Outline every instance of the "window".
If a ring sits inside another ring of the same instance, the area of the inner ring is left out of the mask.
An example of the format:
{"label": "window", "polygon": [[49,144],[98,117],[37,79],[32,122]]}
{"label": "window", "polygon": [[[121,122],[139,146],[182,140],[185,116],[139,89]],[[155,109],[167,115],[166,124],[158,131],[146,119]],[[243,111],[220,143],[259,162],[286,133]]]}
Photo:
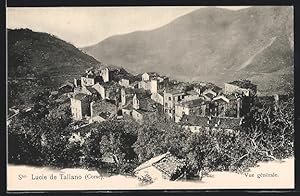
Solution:
{"label": "window", "polygon": [[167,105],[169,104],[165,103],[165,107],[169,106]]}
{"label": "window", "polygon": [[168,100],[171,101],[171,97],[169,97]]}

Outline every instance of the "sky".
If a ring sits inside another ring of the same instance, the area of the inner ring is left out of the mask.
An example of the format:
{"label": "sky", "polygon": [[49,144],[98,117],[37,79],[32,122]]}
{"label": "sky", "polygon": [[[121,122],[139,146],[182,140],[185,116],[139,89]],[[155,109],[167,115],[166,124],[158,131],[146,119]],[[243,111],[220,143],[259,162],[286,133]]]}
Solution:
{"label": "sky", "polygon": [[[19,7],[17,8],[7,7],[7,28],[15,29],[16,28],[28,28],[34,31],[41,32],[46,32],[56,36],[78,47],[83,47],[95,44],[113,35],[129,33],[134,31],[143,30],[149,30],[157,28],[166,24],[178,17],[203,7],[203,6],[178,6],[174,7],[55,7],[33,8]],[[236,10],[245,8],[250,6],[232,6],[228,7],[221,7],[228,9]]]}

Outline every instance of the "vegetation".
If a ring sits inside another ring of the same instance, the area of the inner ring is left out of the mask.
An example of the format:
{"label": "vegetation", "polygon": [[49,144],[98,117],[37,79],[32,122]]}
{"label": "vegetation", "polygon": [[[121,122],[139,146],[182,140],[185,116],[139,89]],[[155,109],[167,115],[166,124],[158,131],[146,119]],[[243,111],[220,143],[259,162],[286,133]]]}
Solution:
{"label": "vegetation", "polygon": [[[203,130],[198,133],[191,133],[173,122],[166,122],[162,115],[157,122],[146,122],[142,125],[132,121],[110,121],[92,124],[74,131],[72,125],[68,103],[59,103],[49,98],[50,91],[70,75],[81,74],[86,68],[100,64],[95,59],[83,53],[72,45],[46,33],[37,33],[27,29],[8,30],[8,72],[9,76],[8,87],[8,96],[9,106],[24,105],[30,105],[31,111],[22,111],[13,119],[8,128],[8,155],[9,163],[53,166],[58,167],[67,167],[108,168],[112,172],[126,174],[130,174],[137,165],[157,155],[170,151],[175,155],[186,160],[187,177],[199,176],[199,171],[213,171],[218,170],[243,171],[261,161],[286,158],[293,155],[294,129],[294,101],[292,96],[276,105],[262,103],[258,98],[248,111],[240,111],[246,115],[242,127],[234,132],[219,130]],[[275,27],[265,31],[262,24],[259,32],[242,33],[238,41],[225,43],[226,48],[236,48],[232,52],[243,51],[247,54],[234,55],[239,59],[233,59],[229,53],[224,52],[223,48],[216,44],[214,54],[222,54],[224,58],[213,58],[222,61],[208,63],[217,67],[227,64],[229,72],[217,78],[227,79],[237,77],[231,70],[238,70],[231,65],[240,65],[252,56],[252,51],[257,51],[269,43],[257,42],[245,39],[265,35],[261,38],[252,40],[268,40],[273,37],[278,37],[262,52],[256,56],[251,65],[243,68],[244,71],[263,72],[265,77],[257,76],[260,82],[263,78],[273,77],[283,85],[275,84],[286,92],[293,88],[287,86],[285,81],[289,81],[290,68],[292,55],[287,37],[283,35],[285,30],[281,29],[285,20],[279,17],[279,22],[271,23]],[[208,51],[197,52],[195,58],[189,58],[196,62],[184,62],[187,58],[178,58],[179,54],[188,54],[177,46],[178,51],[170,55],[168,50],[157,50],[160,56],[164,56],[172,59],[183,60],[173,64],[168,61],[157,63],[150,63],[151,65],[174,65],[168,70],[160,70],[175,75],[171,70],[182,73],[186,72],[189,77],[194,74],[215,75],[205,73],[195,65],[206,60]],[[151,40],[154,44],[166,39],[179,45],[191,47],[192,44],[184,44],[186,40],[177,40],[179,36],[169,37],[170,33],[164,33],[168,38],[157,36],[159,40]],[[203,28],[211,37],[211,29],[218,24],[230,26],[222,21],[216,21]],[[111,50],[105,50],[102,54],[109,51],[108,56],[118,60],[117,64],[123,60],[117,58],[119,53],[126,57],[126,52],[118,52],[112,56]],[[118,49],[136,53],[139,58],[148,59],[139,53],[145,50],[129,51],[128,47],[118,47]],[[70,137],[75,132],[80,132],[82,140],[70,142]],[[133,77],[124,70],[116,70],[117,76]],[[279,81],[275,71],[284,71],[285,75]],[[188,20],[195,15],[206,14],[198,11],[186,16]],[[270,17],[276,16],[276,8],[269,8]],[[236,29],[245,23],[240,19],[241,23],[232,24],[231,28]],[[188,65],[191,69],[182,70],[181,64]],[[209,48],[200,46],[196,42],[192,47],[199,48]],[[186,34],[185,30],[175,31],[171,28],[173,32]],[[229,31],[221,34],[233,38]],[[263,82],[259,84],[264,84],[269,88],[270,82]],[[54,79],[50,77],[59,75],[63,77]],[[251,44],[244,44],[240,40],[245,40]],[[262,21],[259,16],[255,16],[258,22]],[[248,47],[244,51],[237,47]],[[177,21],[183,24],[188,25],[185,21]],[[167,27],[155,31],[168,30]],[[269,64],[265,63],[264,59],[269,59]],[[191,28],[184,28],[191,33]],[[214,38],[205,41],[219,40]],[[114,162],[106,161],[107,157]],[[275,54],[277,58],[269,58]],[[146,44],[140,44],[144,49]],[[118,46],[122,45],[119,39]],[[275,70],[266,70],[271,67]],[[187,70],[194,72],[188,74]],[[187,85],[186,90],[191,89]],[[199,28],[196,28],[198,34]]]}
{"label": "vegetation", "polygon": [[45,33],[34,32],[28,29],[16,29],[14,30],[8,29],[8,96],[9,106],[24,105],[32,104],[31,98],[34,93],[46,89],[55,89],[68,78],[73,80],[74,76],[83,73],[87,68],[101,64],[92,57],[88,56],[72,45],[52,35]]}
{"label": "vegetation", "polygon": [[8,71],[9,77],[22,77],[37,76],[45,74],[49,76],[65,74],[80,74],[87,68],[100,64],[95,59],[83,53],[78,49],[72,45],[52,35],[45,33],[34,32],[28,29],[20,29],[12,30],[8,29],[8,64],[9,62]]}
{"label": "vegetation", "polygon": [[[78,166],[90,168],[108,168],[112,172],[126,174],[130,174],[137,165],[153,157],[169,151],[175,155],[186,160],[187,177],[199,176],[199,171],[232,171],[241,172],[260,161],[286,158],[293,155],[294,130],[293,119],[293,96],[274,104],[264,104],[258,99],[252,107],[239,130],[233,132],[221,130],[203,130],[198,133],[192,133],[187,130],[183,130],[177,123],[160,121],[154,122],[146,122],[142,125],[132,121],[109,121],[91,124],[78,130],[85,141],[70,142],[69,139],[74,131],[71,127],[70,110],[60,108],[60,115],[55,114],[58,104],[47,98],[49,93],[45,91],[33,97],[35,104],[31,111],[19,115],[9,127],[8,141],[9,149],[9,163],[44,165],[60,167],[71,167]],[[114,163],[103,161],[108,154]]]}

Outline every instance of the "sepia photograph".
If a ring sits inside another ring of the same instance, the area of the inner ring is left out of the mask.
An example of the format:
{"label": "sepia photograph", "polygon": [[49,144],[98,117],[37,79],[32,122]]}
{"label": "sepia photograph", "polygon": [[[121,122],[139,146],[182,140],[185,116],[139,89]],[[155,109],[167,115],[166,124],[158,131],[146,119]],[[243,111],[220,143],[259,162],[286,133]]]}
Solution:
{"label": "sepia photograph", "polygon": [[295,189],[294,129],[294,6],[152,6],[28,7],[6,7],[7,59],[7,191],[39,191],[62,190],[78,191],[83,190],[95,191],[120,190],[203,190],[236,189]]}

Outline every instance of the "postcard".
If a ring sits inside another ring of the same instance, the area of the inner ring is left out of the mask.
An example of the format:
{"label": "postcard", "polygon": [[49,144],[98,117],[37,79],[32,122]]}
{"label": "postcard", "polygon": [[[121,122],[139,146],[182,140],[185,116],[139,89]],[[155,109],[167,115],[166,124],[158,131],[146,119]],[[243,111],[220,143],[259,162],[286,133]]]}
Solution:
{"label": "postcard", "polygon": [[7,139],[8,143],[7,164],[7,191],[90,190],[198,190],[231,189],[294,189],[294,10],[292,6],[164,6],[92,7],[7,7],[7,94]]}

